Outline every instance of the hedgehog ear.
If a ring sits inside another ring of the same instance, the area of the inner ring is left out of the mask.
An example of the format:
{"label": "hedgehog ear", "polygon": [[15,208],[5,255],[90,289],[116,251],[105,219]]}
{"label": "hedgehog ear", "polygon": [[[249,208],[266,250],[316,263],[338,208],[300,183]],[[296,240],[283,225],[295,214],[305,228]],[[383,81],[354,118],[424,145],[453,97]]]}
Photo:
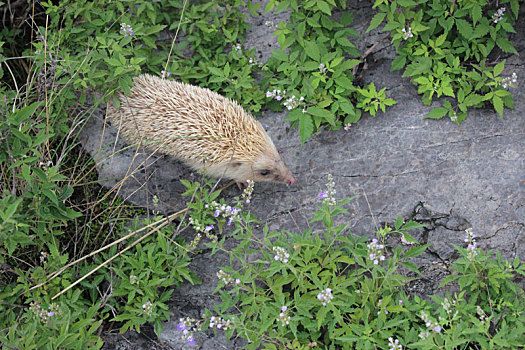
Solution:
{"label": "hedgehog ear", "polygon": [[232,161],[230,164],[231,167],[236,168],[240,167],[242,164],[242,162],[238,161]]}

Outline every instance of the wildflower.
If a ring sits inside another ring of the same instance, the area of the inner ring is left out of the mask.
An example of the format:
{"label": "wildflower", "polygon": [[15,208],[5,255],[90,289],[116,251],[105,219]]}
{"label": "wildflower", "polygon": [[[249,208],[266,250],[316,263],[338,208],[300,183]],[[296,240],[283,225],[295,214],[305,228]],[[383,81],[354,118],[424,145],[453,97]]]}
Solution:
{"label": "wildflower", "polygon": [[472,228],[469,228],[465,230],[466,234],[466,236],[464,240],[467,244],[468,242],[467,249],[467,258],[471,261],[473,261],[474,257],[478,254],[477,243],[475,239],[478,237],[472,233]]}
{"label": "wildflower", "polygon": [[322,305],[325,306],[329,303],[330,303],[333,298],[333,296],[330,288],[326,288],[326,289],[321,291],[317,296],[317,299],[321,301]]}
{"label": "wildflower", "polygon": [[133,284],[138,284],[138,280],[136,275],[131,275],[129,276],[130,284],[135,285]]}
{"label": "wildflower", "polygon": [[336,191],[334,187],[335,187],[335,182],[334,184],[333,178],[331,174],[328,174],[328,183],[326,184],[327,190],[326,192],[323,192],[319,194],[319,198],[323,198],[323,203],[328,205],[329,206],[334,206],[336,203],[335,197]]}
{"label": "wildflower", "polygon": [[454,114],[450,117],[453,122],[456,122],[457,120],[457,114],[455,111]]}
{"label": "wildflower", "polygon": [[227,285],[234,282],[234,279],[228,274],[222,270],[219,270],[217,273],[217,277],[226,285]]}
{"label": "wildflower", "polygon": [[512,76],[508,77],[502,79],[501,83],[500,83],[503,88],[506,89],[510,87],[514,87],[514,83],[515,85],[517,82],[517,75],[516,73],[512,73]]}
{"label": "wildflower", "polygon": [[304,114],[308,111],[304,108],[302,110],[303,115]]}
{"label": "wildflower", "polygon": [[242,50],[242,48],[240,44],[238,44],[234,46],[233,49],[233,50],[237,52],[241,52]]}
{"label": "wildflower", "polygon": [[483,309],[478,305],[477,304],[476,310],[477,310],[476,312],[481,322],[485,323],[487,320],[487,316]]}
{"label": "wildflower", "polygon": [[195,319],[194,319],[187,317],[185,318],[180,318],[179,321],[180,321],[178,325],[177,326],[177,330],[182,331],[182,335],[181,338],[187,341],[190,345],[194,345],[195,344],[194,337],[193,335],[195,331],[199,330],[201,322]]}
{"label": "wildflower", "polygon": [[211,316],[209,326],[211,328],[223,329],[226,330],[230,328],[232,325],[230,320],[226,320],[220,317]]}
{"label": "wildflower", "polygon": [[44,264],[46,263],[49,256],[49,254],[47,252],[43,251],[41,251],[40,257],[40,261],[43,265]]}
{"label": "wildflower", "polygon": [[283,104],[288,110],[292,110],[294,108],[298,106],[304,101],[304,97],[301,96],[298,100],[295,95],[292,95],[291,97],[286,100]]}
{"label": "wildflower", "polygon": [[284,248],[276,246],[271,249],[277,254],[274,256],[274,260],[278,261],[282,261],[283,263],[287,263],[290,256],[289,254]]}
{"label": "wildflower", "polygon": [[247,186],[244,190],[241,197],[242,201],[243,201],[247,204],[251,203],[250,202],[251,196],[253,192],[255,182],[251,180],[247,180]]}
{"label": "wildflower", "polygon": [[327,69],[324,63],[320,63],[319,66],[319,70],[322,74],[326,74],[327,70]]}
{"label": "wildflower", "polygon": [[389,350],[402,350],[403,348],[403,347],[400,343],[399,345],[399,340],[397,339],[394,340],[392,337],[390,337],[388,338],[389,342],[388,347],[389,345]]}
{"label": "wildflower", "polygon": [[378,303],[378,307],[381,309],[377,312],[378,317],[382,312],[386,315],[388,315],[389,312],[387,311],[385,306],[382,306],[382,299],[379,299]]}
{"label": "wildflower", "polygon": [[378,243],[378,241],[375,237],[370,244],[367,245],[368,251],[368,256],[371,261],[373,261],[374,265],[378,265],[380,261],[384,261],[385,260],[385,256],[383,254],[384,245]]}
{"label": "wildflower", "polygon": [[[165,71],[167,70],[162,70],[161,73],[161,78],[164,79],[171,76],[172,73],[170,72]],[[156,199],[156,196],[155,197]]]}
{"label": "wildflower", "polygon": [[402,31],[404,35],[404,40],[408,40],[406,39],[413,37],[412,31],[411,30],[411,26],[410,28],[409,26],[407,31],[405,28],[402,28]]}
{"label": "wildflower", "polygon": [[441,332],[442,328],[435,322],[430,318],[430,316],[423,311],[422,310],[420,316],[425,323],[427,330],[419,334],[419,337],[423,339],[427,338],[430,334],[429,330],[431,330],[437,333]]}
{"label": "wildflower", "polygon": [[204,231],[207,232],[211,231],[214,227],[214,225],[210,225],[206,226],[206,227]]}
{"label": "wildflower", "polygon": [[347,123],[346,125],[345,123],[344,129],[345,131],[349,131],[351,127],[351,123]]}
{"label": "wildflower", "polygon": [[142,305],[143,310],[144,312],[147,316],[151,316],[153,307],[152,303],[149,301],[146,302],[146,303]]}
{"label": "wildflower", "polygon": [[287,307],[282,305],[281,310],[282,311],[279,315],[278,321],[281,321],[282,326],[288,325],[291,319],[291,318],[288,314]]}
{"label": "wildflower", "polygon": [[493,23],[495,24],[502,20],[503,19],[503,15],[506,10],[505,7],[503,7],[499,9],[493,14],[492,19]]}
{"label": "wildflower", "polygon": [[125,37],[132,36],[135,34],[131,26],[126,24],[127,23],[121,23],[121,34],[125,35],[123,36]]}
{"label": "wildflower", "polygon": [[194,345],[195,344],[193,336],[191,336],[191,335],[187,337],[187,341],[188,341],[190,345]]}

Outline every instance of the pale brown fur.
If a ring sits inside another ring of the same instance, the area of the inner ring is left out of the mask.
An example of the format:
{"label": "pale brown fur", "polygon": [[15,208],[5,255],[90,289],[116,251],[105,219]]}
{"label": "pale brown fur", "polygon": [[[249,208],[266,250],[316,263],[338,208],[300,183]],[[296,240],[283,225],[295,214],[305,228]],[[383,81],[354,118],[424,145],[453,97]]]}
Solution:
{"label": "pale brown fur", "polygon": [[118,111],[108,102],[108,114],[114,127],[120,129],[120,133],[127,139],[133,142],[140,142],[148,148],[177,158],[196,170],[204,169],[207,174],[216,178],[229,178],[241,183],[247,180],[279,182],[293,184],[295,179],[287,168],[271,140],[260,124],[236,102],[207,89],[179,82],[168,80],[145,74],[134,78],[134,84],[128,97],[122,92],[119,96],[121,106]]}

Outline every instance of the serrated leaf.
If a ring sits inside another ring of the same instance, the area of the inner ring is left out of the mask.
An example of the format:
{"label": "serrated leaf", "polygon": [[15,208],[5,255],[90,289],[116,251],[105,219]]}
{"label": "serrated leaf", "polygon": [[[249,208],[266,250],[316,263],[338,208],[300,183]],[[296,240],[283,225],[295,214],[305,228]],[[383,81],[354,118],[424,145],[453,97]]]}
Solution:
{"label": "serrated leaf", "polygon": [[512,53],[516,55],[520,55],[518,53],[512,44],[508,39],[504,38],[498,38],[496,41],[496,45],[503,51],[508,53]]}
{"label": "serrated leaf", "polygon": [[423,245],[414,247],[407,250],[403,256],[404,259],[415,257],[421,255],[426,249],[429,245],[430,244],[425,244]]}
{"label": "serrated leaf", "polygon": [[150,35],[159,32],[165,28],[167,26],[165,25],[154,25],[152,26],[147,27],[147,28],[144,33],[146,34],[144,35]]}
{"label": "serrated leaf", "polygon": [[404,56],[397,56],[392,63],[390,71],[392,72],[395,71],[400,70],[405,66],[406,62],[406,57]]}
{"label": "serrated leaf", "polygon": [[330,16],[331,16],[331,11],[330,7],[326,2],[322,1],[318,1],[317,4],[318,8],[324,13]]}
{"label": "serrated leaf", "polygon": [[315,42],[311,41],[306,41],[305,39],[305,51],[308,56],[314,60],[318,62],[320,61],[320,53],[318,45]]}
{"label": "serrated leaf", "polygon": [[384,19],[386,15],[386,13],[382,12],[378,12],[380,13],[375,14],[370,23],[369,27],[367,28],[366,33],[367,33],[376,28],[381,24]]}
{"label": "serrated leaf", "polygon": [[284,50],[280,49],[276,50],[273,50],[271,55],[280,61],[288,61],[288,56],[285,52]]}
{"label": "serrated leaf", "polygon": [[499,97],[495,95],[492,99],[492,103],[494,107],[494,108],[501,118],[503,115],[503,103],[500,97]]}
{"label": "serrated leaf", "polygon": [[299,130],[302,144],[312,135],[314,130],[314,126],[313,121],[310,115],[305,113],[299,120]]}
{"label": "serrated leaf", "polygon": [[466,20],[460,19],[456,19],[455,21],[457,29],[462,36],[468,40],[470,40],[472,36],[472,27]]}
{"label": "serrated leaf", "polygon": [[471,11],[471,15],[473,22],[474,25],[481,19],[482,15],[482,11],[481,6],[477,5],[479,4],[474,4],[472,7]]}
{"label": "serrated leaf", "polygon": [[505,62],[505,60],[497,64],[494,68],[493,73],[495,77],[499,75],[500,75],[504,68]]}

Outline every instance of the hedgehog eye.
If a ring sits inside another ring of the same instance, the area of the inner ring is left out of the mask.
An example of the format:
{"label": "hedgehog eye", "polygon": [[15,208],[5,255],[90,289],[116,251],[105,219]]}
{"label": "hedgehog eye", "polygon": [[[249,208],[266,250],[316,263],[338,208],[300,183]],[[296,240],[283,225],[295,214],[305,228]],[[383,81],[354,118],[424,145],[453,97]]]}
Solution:
{"label": "hedgehog eye", "polygon": [[268,170],[262,170],[261,172],[260,170],[260,175],[265,176],[269,174],[271,172]]}

